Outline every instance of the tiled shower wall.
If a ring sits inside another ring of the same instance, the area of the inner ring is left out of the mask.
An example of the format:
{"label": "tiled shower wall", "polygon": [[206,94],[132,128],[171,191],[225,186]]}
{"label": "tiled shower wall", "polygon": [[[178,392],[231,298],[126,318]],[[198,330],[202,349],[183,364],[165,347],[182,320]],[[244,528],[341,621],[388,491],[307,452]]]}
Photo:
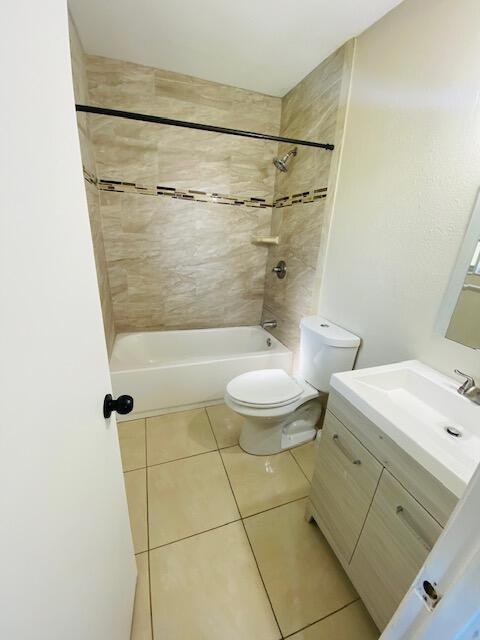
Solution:
{"label": "tiled shower wall", "polygon": [[[293,146],[94,115],[78,115],[96,260],[109,345],[115,331],[213,327],[259,323],[261,318],[275,317],[279,327],[273,331],[285,344],[297,352],[300,318],[315,311],[335,185],[338,156],[342,138],[346,95],[353,45],[349,43],[330,56],[281,99],[144,66],[84,54],[74,30],[72,48],[77,102],[296,138],[336,143],[334,152],[300,146],[287,174],[274,170],[271,157],[287,152]],[[280,245],[268,249],[250,243],[253,236],[271,233],[280,237]],[[287,261],[288,276],[282,281],[270,272],[280,258]]]}
{"label": "tiled shower wall", "polygon": [[[305,147],[298,147],[298,155],[291,160],[287,173],[277,173],[274,199],[279,202],[288,195],[294,194],[294,203],[290,206],[278,207],[273,210],[272,232],[280,238],[279,245],[271,248],[268,255],[263,318],[275,318],[279,324],[273,333],[296,354],[298,350],[300,318],[316,312],[316,295],[321,277],[324,251],[335,187],[338,157],[342,142],[346,97],[353,46],[353,42],[349,42],[320,64],[282,99],[281,125],[280,132],[281,136],[336,144],[333,152]],[[311,202],[295,203],[295,195],[312,189],[323,189],[324,197]],[[287,262],[287,277],[281,281],[271,270],[280,259]],[[281,155],[287,152],[293,145],[280,144],[278,149]]]}
{"label": "tiled shower wall", "polygon": [[[269,233],[275,174],[271,159],[277,152],[277,144],[193,130],[91,115],[89,125],[94,146],[105,249],[117,331],[209,327],[256,324],[260,321],[263,302],[267,249],[251,244],[252,236]],[[87,65],[90,104],[234,128],[279,134],[281,99],[161,70],[89,55]]]}
{"label": "tiled shower wall", "polygon": [[[87,198],[96,268],[108,354],[110,355],[115,337],[115,331],[112,301],[101,223],[99,194],[96,186],[89,181],[85,181],[85,186]],[[85,54],[74,23],[70,17],[69,23],[72,70],[75,99],[77,103],[88,103],[88,86]],[[91,141],[87,114],[77,114],[77,119],[82,157],[83,164],[88,174],[95,175],[95,160]]]}

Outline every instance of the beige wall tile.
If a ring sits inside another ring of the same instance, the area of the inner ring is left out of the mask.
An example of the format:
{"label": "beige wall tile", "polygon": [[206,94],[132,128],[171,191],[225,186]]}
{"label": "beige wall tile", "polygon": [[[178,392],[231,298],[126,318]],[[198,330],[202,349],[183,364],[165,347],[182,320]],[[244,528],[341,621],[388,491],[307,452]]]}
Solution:
{"label": "beige wall tile", "polygon": [[131,471],[124,474],[125,485],[133,540],[134,548],[136,554],[148,550],[147,511],[147,498],[146,469]]}
{"label": "beige wall tile", "polygon": [[129,471],[145,467],[146,465],[146,450],[145,427],[145,419],[139,419],[139,420],[120,422],[117,425],[122,459],[123,471]]}
{"label": "beige wall tile", "polygon": [[361,601],[357,601],[321,621],[316,623],[304,630],[291,636],[291,640],[378,640],[380,634]]}
{"label": "beige wall tile", "polygon": [[309,492],[309,484],[304,475],[288,451],[270,456],[258,456],[245,453],[239,446],[220,450],[242,517],[245,517],[301,497],[307,496]]}
{"label": "beige wall tile", "polygon": [[240,432],[243,422],[243,418],[224,404],[210,406],[206,408],[207,413],[219,447],[222,448],[233,446],[238,443]]}
{"label": "beige wall tile", "polygon": [[192,640],[243,640],[248,639],[277,640],[280,636],[247,539],[242,524],[238,522],[153,550],[150,555],[153,620],[155,637],[165,640],[187,639]]}
{"label": "beige wall tile", "polygon": [[[114,317],[107,264],[105,253],[100,211],[99,195],[96,187],[85,181],[87,200],[96,268],[107,350],[110,356],[115,338],[115,330]],[[75,24],[69,14],[69,27],[72,71],[75,99],[78,104],[89,104],[89,93],[85,54]],[[92,143],[90,128],[91,118],[86,114],[78,114],[77,119],[79,131],[79,137],[83,166],[92,174],[96,174],[95,151]]]}
{"label": "beige wall tile", "polygon": [[281,102],[278,98],[169,71],[97,56],[88,56],[88,76],[90,96],[94,104],[105,106],[107,101],[114,101],[119,109],[162,115],[166,117],[201,122],[234,128],[264,131],[273,134],[278,131]]}
{"label": "beige wall tile", "polygon": [[216,449],[216,443],[205,409],[201,408],[158,416],[146,419],[147,451],[147,465],[153,465],[211,451]]}
{"label": "beige wall tile", "polygon": [[240,517],[219,453],[213,452],[151,467],[147,470],[149,505],[149,543],[151,549],[158,546],[232,522]]}
{"label": "beige wall tile", "polygon": [[74,94],[76,102],[85,104],[88,99],[88,81],[86,67],[86,62],[85,53],[76,27],[70,14],[69,15],[69,31],[70,47],[72,71]]}
{"label": "beige wall tile", "polygon": [[[294,351],[294,363],[298,358],[299,332],[298,325],[301,317],[313,313],[316,308],[315,299],[322,273],[318,271],[319,253],[325,228],[325,212],[327,200],[333,193],[324,199],[305,204],[298,204],[282,209],[274,209],[272,217],[272,231],[280,236],[279,246],[270,248],[267,262],[264,305],[261,318],[274,317],[279,324],[272,333]],[[307,76],[282,99],[282,109],[280,135],[333,143],[337,142],[337,125],[344,68],[345,48],[342,47],[323,62]],[[299,147],[297,156],[291,162],[287,173],[277,172],[274,199],[330,185],[332,160],[337,152]],[[270,270],[281,258],[287,262],[287,277],[280,281]],[[279,155],[286,153],[293,145],[279,144]]]}
{"label": "beige wall tile", "polygon": [[266,248],[251,245],[251,236],[265,233],[269,226],[270,212],[260,209],[203,203],[194,203],[166,198],[128,194],[102,192],[100,197],[102,208],[104,238],[117,330],[210,327],[238,324],[259,324],[262,309],[265,272]]}
{"label": "beige wall tile", "polygon": [[133,614],[131,634],[131,640],[152,640],[151,616],[150,597],[149,566],[148,553],[146,552],[136,556],[137,569],[138,573]]}
{"label": "beige wall tile", "polygon": [[92,237],[96,269],[105,334],[108,353],[111,354],[115,337],[115,331],[114,312],[109,277],[109,273],[105,250],[104,237],[101,223],[99,194],[96,188],[86,181],[85,184]]}
{"label": "beige wall tile", "polygon": [[358,596],[341,566],[316,525],[307,523],[304,518],[305,500],[299,500],[252,517],[245,520],[246,529],[266,587],[283,634],[288,635],[320,619],[357,599]]}
{"label": "beige wall tile", "polygon": [[[118,330],[166,329],[258,324],[261,318],[267,249],[251,245],[251,236],[269,233],[271,210],[194,203],[153,196],[101,193],[101,212],[109,275],[112,286],[114,319]],[[89,123],[94,143],[98,176],[105,179],[262,198],[272,202],[275,172],[271,159],[276,153],[276,144],[172,127],[92,116]],[[89,98],[93,104],[242,129],[279,133],[281,99],[166,71],[89,55],[87,69]]]}

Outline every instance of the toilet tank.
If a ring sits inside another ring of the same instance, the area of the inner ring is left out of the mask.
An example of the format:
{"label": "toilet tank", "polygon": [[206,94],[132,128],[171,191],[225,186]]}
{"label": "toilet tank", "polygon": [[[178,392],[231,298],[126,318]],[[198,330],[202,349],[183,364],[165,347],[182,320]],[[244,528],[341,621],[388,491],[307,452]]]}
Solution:
{"label": "toilet tank", "polygon": [[309,316],[302,319],[300,323],[300,354],[299,375],[319,391],[328,392],[331,375],[352,369],[360,343],[359,337],[319,316]]}

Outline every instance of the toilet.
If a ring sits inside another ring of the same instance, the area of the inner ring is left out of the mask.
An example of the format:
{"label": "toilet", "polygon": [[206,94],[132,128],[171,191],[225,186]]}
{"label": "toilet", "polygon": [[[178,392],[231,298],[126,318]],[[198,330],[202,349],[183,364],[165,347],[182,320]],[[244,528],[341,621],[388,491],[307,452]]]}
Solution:
{"label": "toilet", "polygon": [[316,435],[316,425],[322,413],[321,393],[328,393],[330,378],[335,373],[352,369],[360,342],[359,337],[319,316],[308,316],[300,321],[300,359],[298,376],[291,376],[281,369],[256,370],[237,376],[228,383],[225,395],[225,404],[244,418],[239,441],[241,448],[248,453],[259,455],[274,454],[312,440]]}

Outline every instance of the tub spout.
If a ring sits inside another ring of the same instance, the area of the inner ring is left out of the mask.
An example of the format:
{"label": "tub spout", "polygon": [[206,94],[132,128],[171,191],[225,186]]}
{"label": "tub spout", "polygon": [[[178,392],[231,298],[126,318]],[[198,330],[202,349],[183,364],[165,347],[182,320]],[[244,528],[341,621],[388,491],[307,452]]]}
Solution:
{"label": "tub spout", "polygon": [[277,327],[277,321],[274,319],[270,319],[272,320],[266,320],[261,323],[262,328],[265,329],[273,329]]}

